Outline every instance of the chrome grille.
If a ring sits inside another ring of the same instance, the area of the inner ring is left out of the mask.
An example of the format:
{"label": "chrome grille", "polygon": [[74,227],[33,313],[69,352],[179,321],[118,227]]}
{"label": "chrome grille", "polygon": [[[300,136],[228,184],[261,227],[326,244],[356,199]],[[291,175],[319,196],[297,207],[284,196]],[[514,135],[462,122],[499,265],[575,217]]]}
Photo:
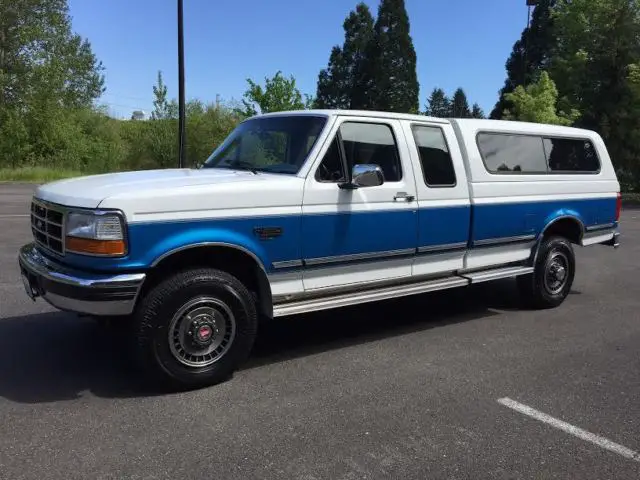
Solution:
{"label": "chrome grille", "polygon": [[33,201],[31,205],[31,227],[34,238],[37,244],[49,250],[58,254],[64,254],[64,216],[63,212],[41,202]]}

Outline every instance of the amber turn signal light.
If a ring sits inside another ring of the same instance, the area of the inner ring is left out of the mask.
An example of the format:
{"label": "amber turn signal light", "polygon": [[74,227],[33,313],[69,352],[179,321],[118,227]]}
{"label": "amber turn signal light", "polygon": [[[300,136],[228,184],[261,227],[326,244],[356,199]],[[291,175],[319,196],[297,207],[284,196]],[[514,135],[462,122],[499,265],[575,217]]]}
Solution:
{"label": "amber turn signal light", "polygon": [[99,255],[124,255],[126,250],[125,247],[125,242],[122,240],[98,240],[66,236],[66,250],[75,253]]}

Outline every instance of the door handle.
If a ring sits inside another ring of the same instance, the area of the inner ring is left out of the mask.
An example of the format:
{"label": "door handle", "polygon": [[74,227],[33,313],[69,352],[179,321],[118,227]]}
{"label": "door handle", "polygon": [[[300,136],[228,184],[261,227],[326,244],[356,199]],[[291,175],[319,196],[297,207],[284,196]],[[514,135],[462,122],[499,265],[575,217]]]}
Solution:
{"label": "door handle", "polygon": [[397,192],[394,196],[394,201],[402,200],[403,199],[408,202],[412,202],[415,198],[415,196],[413,195],[408,194],[405,192]]}

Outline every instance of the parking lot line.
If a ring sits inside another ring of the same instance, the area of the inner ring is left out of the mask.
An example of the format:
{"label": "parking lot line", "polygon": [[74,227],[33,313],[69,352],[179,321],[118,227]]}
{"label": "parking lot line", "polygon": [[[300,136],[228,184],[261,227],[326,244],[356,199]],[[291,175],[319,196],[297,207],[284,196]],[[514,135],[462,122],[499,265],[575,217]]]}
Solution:
{"label": "parking lot line", "polygon": [[525,405],[506,397],[496,400],[501,404],[512,409],[556,428],[570,434],[627,458],[640,463],[640,453],[634,451],[600,436],[594,434],[555,418],[526,405]]}
{"label": "parking lot line", "polygon": [[27,214],[0,214],[0,218],[16,218],[20,217],[20,218],[24,217],[28,217],[31,215]]}

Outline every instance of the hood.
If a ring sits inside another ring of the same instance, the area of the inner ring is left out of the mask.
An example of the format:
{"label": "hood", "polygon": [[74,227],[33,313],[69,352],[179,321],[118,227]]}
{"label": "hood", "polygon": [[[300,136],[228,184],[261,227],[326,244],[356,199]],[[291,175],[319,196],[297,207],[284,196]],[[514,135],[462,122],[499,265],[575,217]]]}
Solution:
{"label": "hood", "polygon": [[56,181],[42,185],[35,191],[35,196],[40,199],[63,205],[85,208],[96,208],[106,198],[122,194],[140,193],[153,190],[173,189],[194,186],[265,180],[273,176],[261,173],[257,175],[247,171],[243,171],[220,169],[159,169],[94,175]]}

